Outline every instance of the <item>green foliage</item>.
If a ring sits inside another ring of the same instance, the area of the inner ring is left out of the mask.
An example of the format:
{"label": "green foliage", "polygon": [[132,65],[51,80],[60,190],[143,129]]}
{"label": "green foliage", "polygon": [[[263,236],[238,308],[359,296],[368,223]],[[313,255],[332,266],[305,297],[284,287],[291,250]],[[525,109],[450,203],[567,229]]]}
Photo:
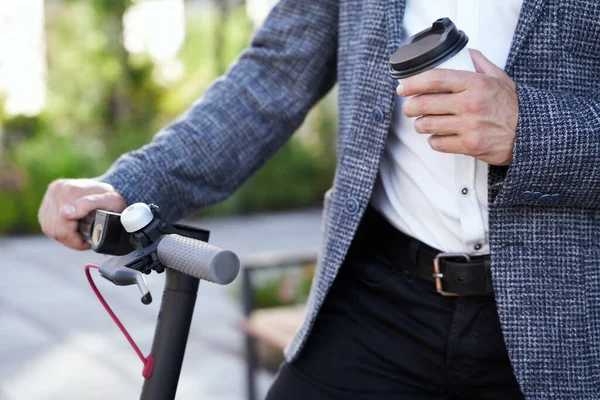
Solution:
{"label": "green foliage", "polygon": [[[72,141],[63,136],[48,134],[39,134],[25,140],[17,147],[8,153],[8,159],[13,162],[9,176],[19,176],[17,184],[0,191],[0,202],[3,211],[0,217],[0,226],[4,232],[24,233],[38,230],[37,211],[47,186],[52,180],[61,177],[88,177],[100,173],[98,165],[93,153],[87,151],[76,141]],[[4,166],[3,170],[7,171],[9,167]]]}
{"label": "green foliage", "polygon": [[[186,38],[178,57],[184,69],[183,78],[168,84],[157,80],[157,68],[148,56],[127,54],[121,43],[122,28],[120,21],[131,0],[105,0],[92,2],[70,0],[55,4],[58,9],[47,16],[48,95],[46,111],[37,117],[6,116],[0,100],[0,233],[38,232],[37,210],[49,183],[57,178],[97,176],[104,172],[120,154],[140,147],[152,139],[153,134],[189,107],[227,67],[249,43],[252,27],[242,6],[230,11],[216,10],[189,17],[186,23]],[[331,182],[335,165],[335,135],[336,111],[330,98],[312,112],[304,125],[290,142],[229,200],[207,211],[214,214],[225,214],[302,207],[318,204]]]}

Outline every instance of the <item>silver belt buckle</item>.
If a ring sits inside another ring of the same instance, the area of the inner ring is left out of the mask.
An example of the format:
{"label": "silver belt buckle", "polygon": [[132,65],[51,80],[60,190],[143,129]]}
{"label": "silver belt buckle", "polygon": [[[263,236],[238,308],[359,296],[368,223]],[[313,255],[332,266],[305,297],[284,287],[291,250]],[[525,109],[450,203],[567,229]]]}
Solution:
{"label": "silver belt buckle", "polygon": [[454,253],[439,253],[435,258],[433,263],[434,271],[432,275],[435,281],[436,291],[440,294],[444,296],[455,297],[459,297],[464,295],[450,292],[443,291],[443,283],[442,281],[443,275],[440,271],[440,267],[439,265],[440,259],[447,258],[464,258],[467,262],[470,261],[470,256],[466,254]]}

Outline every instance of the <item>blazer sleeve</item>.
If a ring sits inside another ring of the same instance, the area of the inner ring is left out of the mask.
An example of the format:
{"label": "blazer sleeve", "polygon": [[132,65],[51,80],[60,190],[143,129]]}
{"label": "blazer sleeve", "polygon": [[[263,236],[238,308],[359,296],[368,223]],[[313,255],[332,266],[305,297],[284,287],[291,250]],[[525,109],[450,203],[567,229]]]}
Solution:
{"label": "blazer sleeve", "polygon": [[216,203],[228,197],[282,146],[302,122],[311,107],[331,89],[336,79],[336,70],[338,7],[337,0],[282,0],[272,10],[261,29],[254,36],[249,47],[223,77],[219,78],[187,112],[156,135],[150,144],[120,157],[100,179],[114,186],[128,203],[141,202],[158,204],[173,221],[201,207]]}
{"label": "blazer sleeve", "polygon": [[527,204],[600,209],[600,97],[580,97],[533,87],[517,83],[519,106],[519,119],[512,161],[501,184],[493,205],[506,206]]}

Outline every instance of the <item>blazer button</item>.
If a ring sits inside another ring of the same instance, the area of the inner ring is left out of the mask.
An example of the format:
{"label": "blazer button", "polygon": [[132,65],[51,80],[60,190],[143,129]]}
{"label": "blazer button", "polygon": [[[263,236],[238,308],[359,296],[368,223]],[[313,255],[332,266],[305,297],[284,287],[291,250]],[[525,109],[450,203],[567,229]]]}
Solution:
{"label": "blazer button", "polygon": [[520,198],[524,201],[533,201],[534,199],[534,193],[533,193],[529,191],[524,191],[526,192],[521,193]]}
{"label": "blazer button", "polygon": [[374,107],[372,111],[372,118],[375,123],[380,124],[384,121],[385,116],[383,110],[379,107]]}
{"label": "blazer button", "polygon": [[547,194],[546,195],[542,195],[539,199],[539,203],[542,204],[546,205],[551,203],[552,201],[553,200],[551,195]]}
{"label": "blazer button", "polygon": [[560,200],[560,194],[553,194],[552,197],[552,204],[558,204]]}
{"label": "blazer button", "polygon": [[538,192],[534,192],[533,195],[533,201],[538,201],[542,195],[542,193]]}
{"label": "blazer button", "polygon": [[351,215],[355,215],[359,210],[359,204],[357,200],[353,198],[350,198],[346,200],[345,205],[345,210],[347,214]]}

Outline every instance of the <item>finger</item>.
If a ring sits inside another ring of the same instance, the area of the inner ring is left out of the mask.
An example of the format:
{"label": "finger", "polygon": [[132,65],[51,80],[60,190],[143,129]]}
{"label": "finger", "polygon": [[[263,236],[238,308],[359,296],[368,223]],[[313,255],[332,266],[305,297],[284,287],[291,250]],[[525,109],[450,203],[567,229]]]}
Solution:
{"label": "finger", "polygon": [[73,202],[62,206],[60,210],[60,214],[64,218],[72,220],[81,220],[91,212],[100,209],[119,212],[123,209],[125,205],[122,197],[116,192],[107,192],[107,193],[87,195],[79,198]]}
{"label": "finger", "polygon": [[51,202],[50,197],[47,191],[44,195],[40,207],[38,211],[38,221],[41,229],[43,233],[47,235],[49,234],[48,227],[48,220],[47,218],[49,210],[52,205],[50,204]]}
{"label": "finger", "polygon": [[504,78],[507,76],[504,70],[503,70],[487,59],[480,51],[473,49],[469,49],[472,60],[476,70],[478,73],[497,78]]}
{"label": "finger", "polygon": [[428,138],[429,145],[432,149],[438,152],[444,153],[463,154],[465,153],[462,145],[460,141],[459,136],[455,135],[449,136],[433,135]]}
{"label": "finger", "polygon": [[425,94],[416,96],[406,100],[401,108],[407,117],[416,117],[424,115],[439,115],[454,114],[458,112],[457,101],[456,97],[451,94]]}
{"label": "finger", "polygon": [[58,221],[56,233],[51,237],[60,243],[68,247],[79,250],[85,250],[91,248],[90,244],[85,241],[81,236],[78,231],[79,225],[78,221],[71,220],[67,220],[60,218],[62,221]]}
{"label": "finger", "polygon": [[473,74],[472,72],[443,69],[433,69],[412,77],[405,79],[402,83],[398,85],[397,90],[398,95],[405,97],[426,93],[439,92],[450,92],[455,93],[463,91],[467,89]]}
{"label": "finger", "polygon": [[446,135],[457,134],[460,132],[461,126],[460,120],[458,117],[451,115],[428,115],[420,117],[416,120],[414,125],[415,129],[418,133],[427,134]]}

